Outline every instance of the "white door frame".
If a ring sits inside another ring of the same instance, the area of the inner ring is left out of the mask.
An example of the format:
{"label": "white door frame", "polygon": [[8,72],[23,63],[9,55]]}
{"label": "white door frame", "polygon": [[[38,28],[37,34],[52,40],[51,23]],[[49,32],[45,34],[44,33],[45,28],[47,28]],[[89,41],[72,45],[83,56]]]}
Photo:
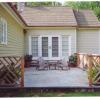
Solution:
{"label": "white door frame", "polygon": [[[51,49],[48,49],[48,54],[49,57],[43,57],[45,60],[59,60],[63,58],[62,55],[62,35],[38,35],[34,36],[33,34],[33,36],[29,36],[29,53],[31,56],[32,52],[32,46],[31,48],[32,44],[32,40],[31,42],[32,38],[33,37],[38,37],[38,57],[33,57],[33,59],[39,59],[37,58],[42,57],[42,41],[42,37],[48,37],[48,48],[49,48],[50,45],[51,47]],[[52,37],[58,37],[58,57],[52,57]],[[69,51],[68,51],[70,56],[71,52],[71,44],[72,46],[71,41],[71,36],[68,36],[68,39],[69,43],[68,41],[69,45],[68,43],[69,47]]]}
{"label": "white door frame", "polygon": [[[60,51],[61,51],[60,46],[61,45],[60,42],[60,35],[42,35],[40,36],[41,38],[40,42],[41,40],[41,50],[40,48],[41,52],[41,57],[42,55],[42,37],[48,37],[48,57],[42,57],[46,60],[59,60],[60,58],[60,54],[61,56]],[[58,37],[58,57],[52,57],[52,37]]]}

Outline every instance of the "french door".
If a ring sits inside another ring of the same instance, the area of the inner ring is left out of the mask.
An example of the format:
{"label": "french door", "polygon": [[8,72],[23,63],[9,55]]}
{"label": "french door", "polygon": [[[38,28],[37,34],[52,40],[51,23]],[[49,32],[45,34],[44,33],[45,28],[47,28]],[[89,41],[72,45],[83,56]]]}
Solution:
{"label": "french door", "polygon": [[32,41],[31,45],[32,49],[32,52],[33,58],[42,57],[47,60],[53,60],[61,58],[60,57],[60,36],[56,36],[46,35],[42,35],[44,36],[40,36],[36,37],[36,36],[31,38],[33,39],[30,41]]}
{"label": "french door", "polygon": [[29,54],[32,54],[33,55],[33,59],[38,59],[36,58],[42,57],[46,60],[58,60],[63,58],[67,58],[71,53],[71,37],[66,35],[63,36],[59,35],[55,36],[57,35],[51,36],[53,35],[42,35],[38,36],[32,36],[31,38],[31,42],[28,43],[31,44],[29,51],[30,50],[31,50]]}
{"label": "french door", "polygon": [[55,59],[59,59],[60,54],[59,45],[59,40],[60,40],[59,36],[41,36],[41,40],[40,38],[41,42],[41,47],[40,51],[41,49],[41,54],[40,55],[45,59],[53,59],[51,60]]}

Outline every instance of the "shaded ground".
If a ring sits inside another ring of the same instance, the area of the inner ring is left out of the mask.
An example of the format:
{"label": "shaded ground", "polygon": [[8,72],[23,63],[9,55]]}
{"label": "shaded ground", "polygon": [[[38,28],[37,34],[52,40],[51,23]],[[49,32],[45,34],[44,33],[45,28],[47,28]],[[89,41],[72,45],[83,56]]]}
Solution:
{"label": "shaded ground", "polygon": [[83,69],[77,68],[72,68],[69,70],[51,70],[37,71],[32,68],[27,68],[25,69],[24,80],[24,87],[86,87],[90,86],[88,84],[88,79],[86,71],[81,70]]}
{"label": "shaded ground", "polygon": [[23,92],[13,93],[9,93],[1,94],[0,92],[0,97],[68,97],[81,96],[100,96],[100,92],[49,92],[39,93],[41,92],[37,93],[31,91],[29,92]]}

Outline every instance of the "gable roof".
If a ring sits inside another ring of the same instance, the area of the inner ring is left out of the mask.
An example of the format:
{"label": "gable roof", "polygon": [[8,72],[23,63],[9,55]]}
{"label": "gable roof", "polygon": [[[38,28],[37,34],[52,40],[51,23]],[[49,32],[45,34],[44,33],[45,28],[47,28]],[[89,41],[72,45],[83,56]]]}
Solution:
{"label": "gable roof", "polygon": [[59,26],[74,27],[100,27],[100,23],[97,18],[95,14],[94,14],[92,10],[73,10],[72,8],[66,7],[61,7],[63,6],[57,7],[45,7],[41,6],[43,7],[25,7],[24,11],[21,13],[19,13],[12,7],[14,11],[16,11],[16,13],[21,19],[25,24],[25,25],[29,27],[32,26],[30,27],[45,26],[56,26],[54,27]]}
{"label": "gable roof", "polygon": [[74,10],[75,16],[79,27],[89,26],[88,27],[94,26],[95,27],[100,26],[100,22],[98,20],[96,16],[93,12],[92,10]]}
{"label": "gable roof", "polygon": [[29,26],[77,26],[77,23],[72,9],[67,7],[25,7],[24,11],[21,13],[20,13],[21,15],[28,25]]}

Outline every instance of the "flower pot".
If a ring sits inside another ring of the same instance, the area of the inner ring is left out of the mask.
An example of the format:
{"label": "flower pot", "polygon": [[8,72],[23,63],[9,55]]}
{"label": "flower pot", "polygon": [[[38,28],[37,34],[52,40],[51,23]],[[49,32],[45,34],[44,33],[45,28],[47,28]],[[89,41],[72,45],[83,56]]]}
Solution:
{"label": "flower pot", "polygon": [[71,67],[77,67],[77,64],[75,63],[68,63],[68,66]]}

